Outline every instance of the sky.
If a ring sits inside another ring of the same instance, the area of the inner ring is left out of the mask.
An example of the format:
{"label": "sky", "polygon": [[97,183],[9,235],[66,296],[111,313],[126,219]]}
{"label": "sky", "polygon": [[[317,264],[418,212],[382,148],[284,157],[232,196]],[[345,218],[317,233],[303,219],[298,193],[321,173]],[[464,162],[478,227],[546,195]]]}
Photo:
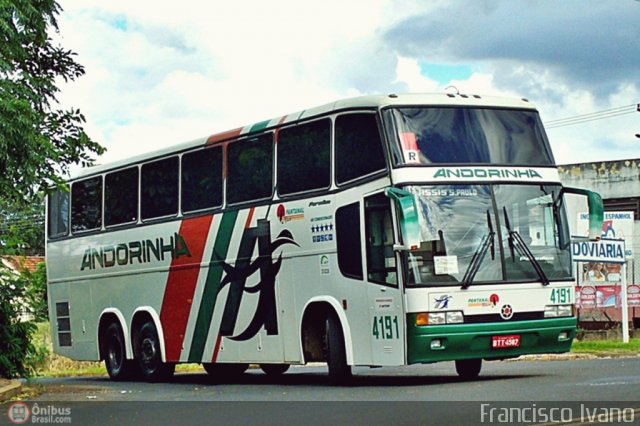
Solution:
{"label": "sky", "polygon": [[[558,164],[640,158],[640,111],[635,110],[640,101],[640,1],[636,0],[515,0],[325,0],[318,2],[299,0],[168,1],[164,0],[58,0],[62,10],[54,40],[77,54],[76,60],[85,67],[86,74],[73,83],[61,84],[60,105],[81,109],[86,119],[85,131],[108,150],[97,162],[109,162],[331,102],[359,95],[411,92],[443,92],[450,85],[462,93],[527,98],[538,107]],[[557,121],[576,117],[575,121]]]}

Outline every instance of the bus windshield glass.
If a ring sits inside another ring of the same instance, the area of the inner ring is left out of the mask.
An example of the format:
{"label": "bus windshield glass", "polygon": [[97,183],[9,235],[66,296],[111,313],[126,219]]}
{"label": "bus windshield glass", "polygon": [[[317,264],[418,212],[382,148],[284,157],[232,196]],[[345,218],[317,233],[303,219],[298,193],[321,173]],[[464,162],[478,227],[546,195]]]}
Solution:
{"label": "bus windshield glass", "polygon": [[537,112],[533,110],[513,110],[488,108],[450,107],[403,107],[384,110],[384,116],[386,127],[390,133],[389,138],[395,166],[406,165],[416,166],[434,164],[488,164],[553,165],[554,161],[548,142]]}
{"label": "bus windshield glass", "polygon": [[421,237],[420,248],[404,252],[409,285],[477,285],[484,283],[548,281],[571,280],[572,274],[569,248],[559,236],[567,231],[559,227],[566,227],[565,213],[557,199],[561,189],[559,185],[483,185],[452,185],[410,186],[403,188],[415,195],[417,203]]}

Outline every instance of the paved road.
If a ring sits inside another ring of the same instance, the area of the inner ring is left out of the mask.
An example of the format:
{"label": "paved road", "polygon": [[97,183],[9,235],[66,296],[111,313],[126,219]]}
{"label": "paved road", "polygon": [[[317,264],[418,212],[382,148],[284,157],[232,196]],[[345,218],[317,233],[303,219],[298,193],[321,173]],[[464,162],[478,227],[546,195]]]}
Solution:
{"label": "paved road", "polygon": [[[473,381],[462,381],[456,376],[453,363],[446,363],[398,368],[356,369],[353,383],[346,387],[335,387],[328,385],[323,367],[295,367],[279,378],[268,377],[259,370],[251,370],[234,383],[214,384],[205,373],[179,373],[168,383],[112,382],[105,378],[76,378],[38,379],[49,390],[27,405],[32,409],[37,402],[38,407],[69,407],[73,424],[252,424],[260,425],[279,424],[387,424],[459,424],[500,423],[498,416],[510,407],[520,408],[510,413],[537,413],[536,422],[525,421],[521,424],[551,423],[555,420],[588,420],[604,414],[618,415],[624,424],[640,424],[640,366],[640,358],[538,361],[485,362],[480,378]],[[8,419],[3,414],[0,423]]]}

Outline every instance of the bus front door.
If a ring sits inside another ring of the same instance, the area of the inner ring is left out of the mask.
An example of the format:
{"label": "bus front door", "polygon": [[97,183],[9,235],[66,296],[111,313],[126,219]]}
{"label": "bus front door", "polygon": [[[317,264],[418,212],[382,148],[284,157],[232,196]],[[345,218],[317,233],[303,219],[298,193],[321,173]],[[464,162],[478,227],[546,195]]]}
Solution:
{"label": "bus front door", "polygon": [[366,259],[367,273],[366,277],[367,293],[369,305],[369,332],[371,337],[372,359],[372,365],[403,365],[405,360],[403,300],[397,258],[394,248],[394,229],[391,199],[380,193],[366,198],[364,202]]}

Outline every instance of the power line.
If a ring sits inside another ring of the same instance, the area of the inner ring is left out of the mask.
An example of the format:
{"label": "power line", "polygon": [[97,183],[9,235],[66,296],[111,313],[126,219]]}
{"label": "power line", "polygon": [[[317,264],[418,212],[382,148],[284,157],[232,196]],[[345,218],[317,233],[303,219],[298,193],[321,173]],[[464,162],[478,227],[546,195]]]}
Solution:
{"label": "power line", "polygon": [[631,104],[623,106],[609,109],[586,114],[578,115],[549,121],[545,123],[545,127],[548,129],[586,123],[593,121],[611,118],[619,116],[633,113],[640,110],[640,104]]}

